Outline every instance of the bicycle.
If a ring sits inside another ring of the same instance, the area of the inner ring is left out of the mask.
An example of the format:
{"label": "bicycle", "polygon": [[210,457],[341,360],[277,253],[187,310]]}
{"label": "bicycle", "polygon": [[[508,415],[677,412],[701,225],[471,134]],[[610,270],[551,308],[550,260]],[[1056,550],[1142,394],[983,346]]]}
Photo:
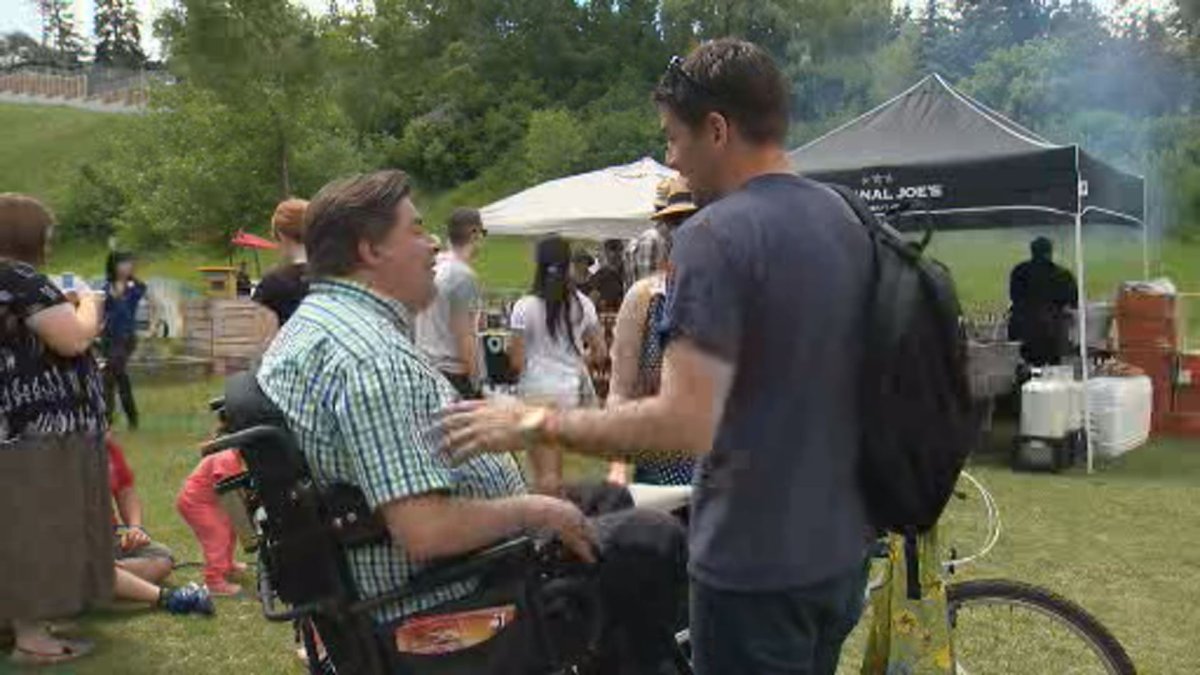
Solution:
{"label": "bicycle", "polygon": [[[865,674],[943,672],[955,675],[1097,673],[1112,675],[1134,675],[1136,669],[1122,645],[1102,623],[1079,605],[1047,589],[1019,581],[1004,579],[983,579],[949,583],[947,579],[963,567],[979,561],[995,548],[1002,531],[999,509],[992,494],[973,476],[964,471],[962,477],[981,495],[987,514],[987,536],[980,550],[966,557],[951,553],[951,559],[923,572],[922,589],[928,591],[926,582],[933,579],[940,583],[934,585],[944,596],[945,620],[933,619],[934,625],[895,623],[896,616],[889,611],[884,624],[888,626],[888,639],[894,639],[897,625],[908,635],[931,637],[944,630],[946,644],[944,654],[930,656],[930,664],[897,663],[891,653],[872,653],[869,644],[861,672]],[[892,589],[893,580],[905,585],[905,565],[895,554],[903,549],[902,537],[882,540],[875,556],[889,560],[878,566],[866,589],[868,604],[879,610],[885,599],[880,596]],[[681,630],[675,638],[686,651],[690,644],[689,630]],[[936,527],[931,534],[923,536],[930,552],[936,552]],[[968,495],[958,490],[955,497],[964,501]],[[940,608],[940,598],[928,606]],[[921,602],[932,601],[923,592]],[[945,661],[932,665],[938,655]]]}

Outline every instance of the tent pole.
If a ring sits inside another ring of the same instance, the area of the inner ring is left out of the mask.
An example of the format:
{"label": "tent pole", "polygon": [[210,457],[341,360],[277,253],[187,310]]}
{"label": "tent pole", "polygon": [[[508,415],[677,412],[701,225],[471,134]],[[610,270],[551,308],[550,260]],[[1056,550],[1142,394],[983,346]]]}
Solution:
{"label": "tent pole", "polygon": [[1148,185],[1144,178],[1143,180],[1143,209],[1141,226],[1142,242],[1142,246],[1143,280],[1150,280],[1150,275],[1149,234],[1148,230],[1151,220],[1149,216]]}
{"label": "tent pole", "polygon": [[1082,224],[1082,214],[1078,211],[1075,216],[1075,261],[1077,280],[1078,330],[1079,353],[1081,360],[1083,431],[1082,435],[1087,455],[1087,471],[1090,475],[1094,471],[1093,447],[1089,437],[1090,427],[1090,407],[1088,397],[1088,380],[1087,305],[1086,282],[1084,259]]}

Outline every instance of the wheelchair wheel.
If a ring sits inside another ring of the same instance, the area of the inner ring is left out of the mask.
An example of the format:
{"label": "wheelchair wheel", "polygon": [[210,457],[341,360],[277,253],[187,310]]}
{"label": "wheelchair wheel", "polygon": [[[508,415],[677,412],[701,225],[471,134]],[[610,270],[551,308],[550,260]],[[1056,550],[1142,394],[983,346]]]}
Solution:
{"label": "wheelchair wheel", "polygon": [[957,675],[987,675],[991,673],[1039,673],[1133,675],[1136,671],[1130,658],[1115,637],[1095,618],[1078,605],[1045,589],[1018,582],[1003,580],[981,580],[950,584],[947,589],[950,622]]}

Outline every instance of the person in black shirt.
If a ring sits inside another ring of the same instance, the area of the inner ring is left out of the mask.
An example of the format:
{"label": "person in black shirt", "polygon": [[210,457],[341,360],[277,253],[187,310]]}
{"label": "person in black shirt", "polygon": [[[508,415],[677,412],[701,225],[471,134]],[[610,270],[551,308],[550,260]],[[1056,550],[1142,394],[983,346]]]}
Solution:
{"label": "person in black shirt", "polygon": [[128,362],[137,347],[137,315],[139,306],[147,292],[147,285],[135,276],[133,254],[126,252],[112,252],[106,262],[106,283],[104,289],[104,318],[100,347],[105,359],[103,371],[106,404],[109,422],[113,421],[116,411],[116,397],[118,393],[131,430],[138,429],[139,417],[131,381],[127,369]]}
{"label": "person in black shirt", "polygon": [[283,260],[282,264],[266,274],[255,290],[252,299],[271,310],[277,321],[276,330],[290,318],[308,292],[306,249],[304,243],[304,220],[308,202],[300,199],[288,199],[278,205],[272,219],[273,234],[279,242]]}
{"label": "person in black shirt", "polygon": [[1010,295],[1012,310],[1009,326],[1009,338],[1022,342],[1022,356],[1031,366],[1057,365],[1069,349],[1069,310],[1077,308],[1077,287],[1075,279],[1071,273],[1053,262],[1053,243],[1048,239],[1040,236],[1031,243],[1031,259],[1016,266],[1010,274]]}
{"label": "person in black shirt", "polygon": [[592,275],[590,270],[595,263],[593,256],[586,251],[581,250],[575,252],[572,257],[570,268],[570,276],[575,285],[576,289],[590,298],[592,289],[591,284]]}
{"label": "person in black shirt", "polygon": [[617,313],[624,296],[625,289],[624,280],[624,243],[617,239],[605,240],[603,247],[604,262],[601,267],[591,278],[589,282],[590,294],[598,309],[602,313]]}

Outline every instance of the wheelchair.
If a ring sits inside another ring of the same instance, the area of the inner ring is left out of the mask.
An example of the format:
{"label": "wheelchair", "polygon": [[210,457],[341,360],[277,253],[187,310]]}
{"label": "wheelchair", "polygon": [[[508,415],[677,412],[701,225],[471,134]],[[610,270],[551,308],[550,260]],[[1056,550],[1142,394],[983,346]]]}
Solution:
{"label": "wheelchair", "polygon": [[[307,651],[310,673],[349,675],[474,675],[497,672],[506,675],[600,675],[597,664],[604,637],[604,610],[586,565],[572,560],[559,543],[521,536],[426,568],[403,587],[372,597],[363,597],[349,572],[348,553],[358,547],[390,541],[386,527],[356,487],[344,484],[317,485],[283,417],[259,389],[252,373],[240,373],[227,379],[224,398],[209,403],[221,422],[219,436],[201,448],[204,455],[228,449],[239,449],[248,470],[238,481],[255,539],[246,546],[258,556],[257,594],[266,620],[293,623]],[[477,579],[480,591],[461,600],[382,623],[376,621],[377,610],[425,596],[450,584]],[[682,675],[691,674],[685,645],[674,650],[676,671]],[[505,665],[516,653],[528,668],[518,673]]]}

